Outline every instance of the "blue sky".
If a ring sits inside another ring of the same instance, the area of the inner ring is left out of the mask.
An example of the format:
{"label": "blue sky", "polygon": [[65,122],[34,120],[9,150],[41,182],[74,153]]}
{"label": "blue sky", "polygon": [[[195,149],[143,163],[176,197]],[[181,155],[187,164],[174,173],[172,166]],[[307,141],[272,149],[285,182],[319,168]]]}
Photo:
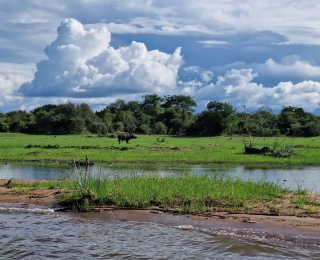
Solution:
{"label": "blue sky", "polygon": [[277,113],[284,106],[302,107],[309,112],[320,114],[320,17],[318,13],[320,4],[313,0],[280,0],[276,1],[244,0],[199,0],[195,1],[183,0],[80,0],[76,1],[60,0],[45,1],[37,0],[0,0],[0,89],[2,93],[0,97],[0,112],[6,112],[20,109],[29,111],[44,104],[59,104],[69,102],[89,104],[94,110],[99,110],[120,98],[127,100],[141,100],[142,95],[152,93],[163,95],[185,94],[193,96],[198,104],[197,111],[202,111],[209,100],[216,100],[230,103],[240,112],[244,105],[252,111],[262,106],[269,106]]}

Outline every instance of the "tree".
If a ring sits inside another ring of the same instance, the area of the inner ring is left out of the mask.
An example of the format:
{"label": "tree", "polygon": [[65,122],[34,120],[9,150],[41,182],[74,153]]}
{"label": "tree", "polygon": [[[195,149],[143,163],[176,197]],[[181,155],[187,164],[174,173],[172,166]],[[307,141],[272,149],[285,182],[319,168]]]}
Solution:
{"label": "tree", "polygon": [[156,94],[147,94],[142,96],[143,100],[141,104],[141,106],[142,112],[150,116],[155,120],[156,117],[160,115],[163,111],[161,104],[164,100],[163,98]]}
{"label": "tree", "polygon": [[113,121],[115,117],[115,115],[111,113],[110,108],[107,107],[102,110],[98,112],[96,112],[96,114],[101,120],[103,125],[103,129],[101,133],[105,134],[106,133],[113,132],[114,130],[113,125]]}
{"label": "tree", "polygon": [[318,121],[316,116],[306,112],[301,108],[294,107],[288,106],[282,109],[280,114],[278,118],[278,124],[279,128],[283,134],[286,134],[296,136],[310,136],[311,133],[316,134],[317,130],[314,128],[318,128]]}
{"label": "tree", "polygon": [[261,136],[271,136],[278,135],[279,131],[277,127],[276,117],[273,113],[272,108],[271,108],[267,106],[261,106],[256,112],[251,115],[251,122],[257,126],[254,132],[252,131],[255,134]]}
{"label": "tree", "polygon": [[166,134],[167,132],[166,126],[161,122],[156,122],[153,129],[153,133],[156,134]]}
{"label": "tree", "polygon": [[27,130],[27,125],[29,121],[29,113],[25,111],[20,110],[16,111],[9,112],[5,115],[10,119],[7,121],[9,124],[9,128],[10,132],[17,132],[26,133],[28,129]]}
{"label": "tree", "polygon": [[108,106],[106,107],[110,109],[111,113],[115,114],[119,112],[127,109],[127,105],[125,100],[121,99],[117,99],[116,102],[112,103]]}
{"label": "tree", "polygon": [[196,107],[197,105],[193,98],[188,95],[189,96],[183,95],[173,95],[171,96],[167,95],[165,96],[164,97],[164,102],[162,105],[163,108],[166,109],[173,107],[179,108],[184,111],[188,112],[193,113],[194,111],[193,107]]}
{"label": "tree", "polygon": [[230,104],[217,101],[210,101],[207,105],[206,110],[199,114],[193,127],[195,129],[196,129],[198,134],[211,135],[219,135],[226,131],[232,122],[233,121],[233,117],[236,111]]}
{"label": "tree", "polygon": [[126,106],[126,109],[124,110],[128,110],[134,113],[135,117],[136,116],[141,113],[141,103],[137,101],[129,101]]}
{"label": "tree", "polygon": [[164,113],[159,116],[161,120],[167,127],[167,134],[185,134],[192,123],[194,123],[194,117],[192,113],[181,109],[180,107],[171,107],[166,109]]}

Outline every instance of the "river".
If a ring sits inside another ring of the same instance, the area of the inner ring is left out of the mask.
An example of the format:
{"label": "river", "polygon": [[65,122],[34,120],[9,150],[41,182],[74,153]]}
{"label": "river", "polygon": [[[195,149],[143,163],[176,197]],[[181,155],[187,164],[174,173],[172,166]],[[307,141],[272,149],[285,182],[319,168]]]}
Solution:
{"label": "river", "polygon": [[[129,176],[133,174],[146,175],[155,175],[164,176],[180,174],[196,174],[200,175],[209,174],[219,174],[222,176],[226,176],[244,179],[257,180],[264,180],[280,184],[281,186],[295,190],[300,189],[304,189],[311,192],[320,193],[320,167],[316,166],[302,166],[298,167],[282,166],[264,166],[224,165],[187,165],[151,164],[101,164],[90,167],[91,174],[98,174],[103,177],[110,178],[125,176]],[[23,164],[0,164],[0,179],[8,179],[12,178],[19,179],[71,179],[75,177],[73,167],[69,165],[47,164],[34,164],[27,163]],[[81,171],[82,169],[77,169]]]}
{"label": "river", "polygon": [[25,209],[18,211],[0,206],[0,259],[137,259],[320,259],[320,235],[313,233],[301,233],[285,230],[261,228],[232,224],[216,220],[194,219],[183,216],[175,216],[167,214],[154,214],[135,211],[113,211],[101,213],[81,213],[31,212],[31,210]]}
{"label": "river", "polygon": [[[0,208],[0,259],[154,259],[320,259],[320,234],[313,232],[300,232],[292,230],[271,228],[258,223],[254,225],[243,223],[236,224],[221,220],[172,215],[163,213],[155,214],[136,211],[109,211],[101,213],[61,213],[38,205],[10,204],[1,203]],[[309,185],[313,191],[319,191],[317,167],[265,169],[249,168],[242,166],[219,166],[215,167],[207,166],[171,166],[167,165],[145,166],[139,169],[133,165],[106,165],[92,168],[92,172],[99,172],[109,177],[123,175],[136,171],[140,174],[152,174],[165,175],[178,173],[199,174],[216,173],[251,179],[265,179],[297,188],[301,185]],[[24,164],[0,165],[0,178],[39,179],[46,179],[73,178],[73,169],[68,166],[56,166]]]}

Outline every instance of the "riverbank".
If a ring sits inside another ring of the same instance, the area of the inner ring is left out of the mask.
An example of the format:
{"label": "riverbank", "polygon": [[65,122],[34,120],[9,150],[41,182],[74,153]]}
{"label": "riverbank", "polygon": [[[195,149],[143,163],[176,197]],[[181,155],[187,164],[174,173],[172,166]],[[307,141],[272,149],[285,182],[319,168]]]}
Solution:
{"label": "riverbank", "polygon": [[[122,207],[111,205],[100,206],[92,207],[90,211],[99,214],[110,211],[117,212],[127,211],[126,215],[134,219],[144,213],[144,218],[148,219],[148,216],[159,215],[173,216],[178,215],[182,215],[186,218],[191,219],[195,222],[199,222],[213,220],[217,220],[234,225],[239,225],[245,228],[279,228],[299,231],[320,232],[320,213],[316,210],[312,213],[308,214],[304,209],[296,207],[292,203],[296,198],[294,194],[288,193],[281,201],[277,211],[270,210],[268,203],[259,205],[252,205],[252,209],[247,213],[242,211],[240,208],[238,212],[232,213],[226,211],[223,205],[213,207],[211,211],[205,212],[195,212],[191,214],[183,214],[176,208],[166,208],[159,206],[155,206],[143,208]],[[59,198],[64,192],[62,187],[36,188],[39,182],[49,182],[51,181],[28,180],[14,180],[15,183],[19,183],[28,186],[34,185],[32,189],[10,188],[8,184],[9,180],[0,180],[0,203],[4,203],[13,207],[16,203],[25,207],[35,207],[35,205],[48,206],[46,207],[61,209],[61,202]],[[320,199],[320,194],[307,194],[312,197],[315,202]],[[184,228],[191,228],[187,224]]]}

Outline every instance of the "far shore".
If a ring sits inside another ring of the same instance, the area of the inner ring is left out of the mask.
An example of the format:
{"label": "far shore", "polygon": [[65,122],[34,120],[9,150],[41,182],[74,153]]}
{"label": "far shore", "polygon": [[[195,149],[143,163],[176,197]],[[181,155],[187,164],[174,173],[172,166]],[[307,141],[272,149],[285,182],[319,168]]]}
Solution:
{"label": "far shore", "polygon": [[[307,214],[286,215],[281,212],[281,215],[263,214],[245,214],[247,213],[231,214],[223,211],[215,212],[214,211],[198,214],[186,214],[182,216],[194,220],[194,223],[217,220],[222,221],[231,225],[239,225],[243,228],[260,228],[264,229],[273,228],[277,229],[278,228],[294,232],[320,232],[320,218],[319,214]],[[24,192],[18,192],[14,189],[8,188],[4,186],[8,181],[7,179],[0,179],[0,203],[13,207],[22,204],[26,207],[37,205],[45,206],[49,208],[59,208],[60,204],[58,199],[62,189],[35,189]],[[118,212],[118,211],[139,212],[145,214],[166,214],[166,216],[180,215],[175,210],[165,209],[158,207],[142,208],[124,208],[113,206],[106,206],[104,207],[97,207],[91,214],[103,214],[103,212],[111,211]],[[40,180],[15,180],[15,182],[28,183],[32,183]],[[131,213],[127,215],[131,215],[138,216]],[[43,180],[39,182],[45,182],[45,180]]]}

